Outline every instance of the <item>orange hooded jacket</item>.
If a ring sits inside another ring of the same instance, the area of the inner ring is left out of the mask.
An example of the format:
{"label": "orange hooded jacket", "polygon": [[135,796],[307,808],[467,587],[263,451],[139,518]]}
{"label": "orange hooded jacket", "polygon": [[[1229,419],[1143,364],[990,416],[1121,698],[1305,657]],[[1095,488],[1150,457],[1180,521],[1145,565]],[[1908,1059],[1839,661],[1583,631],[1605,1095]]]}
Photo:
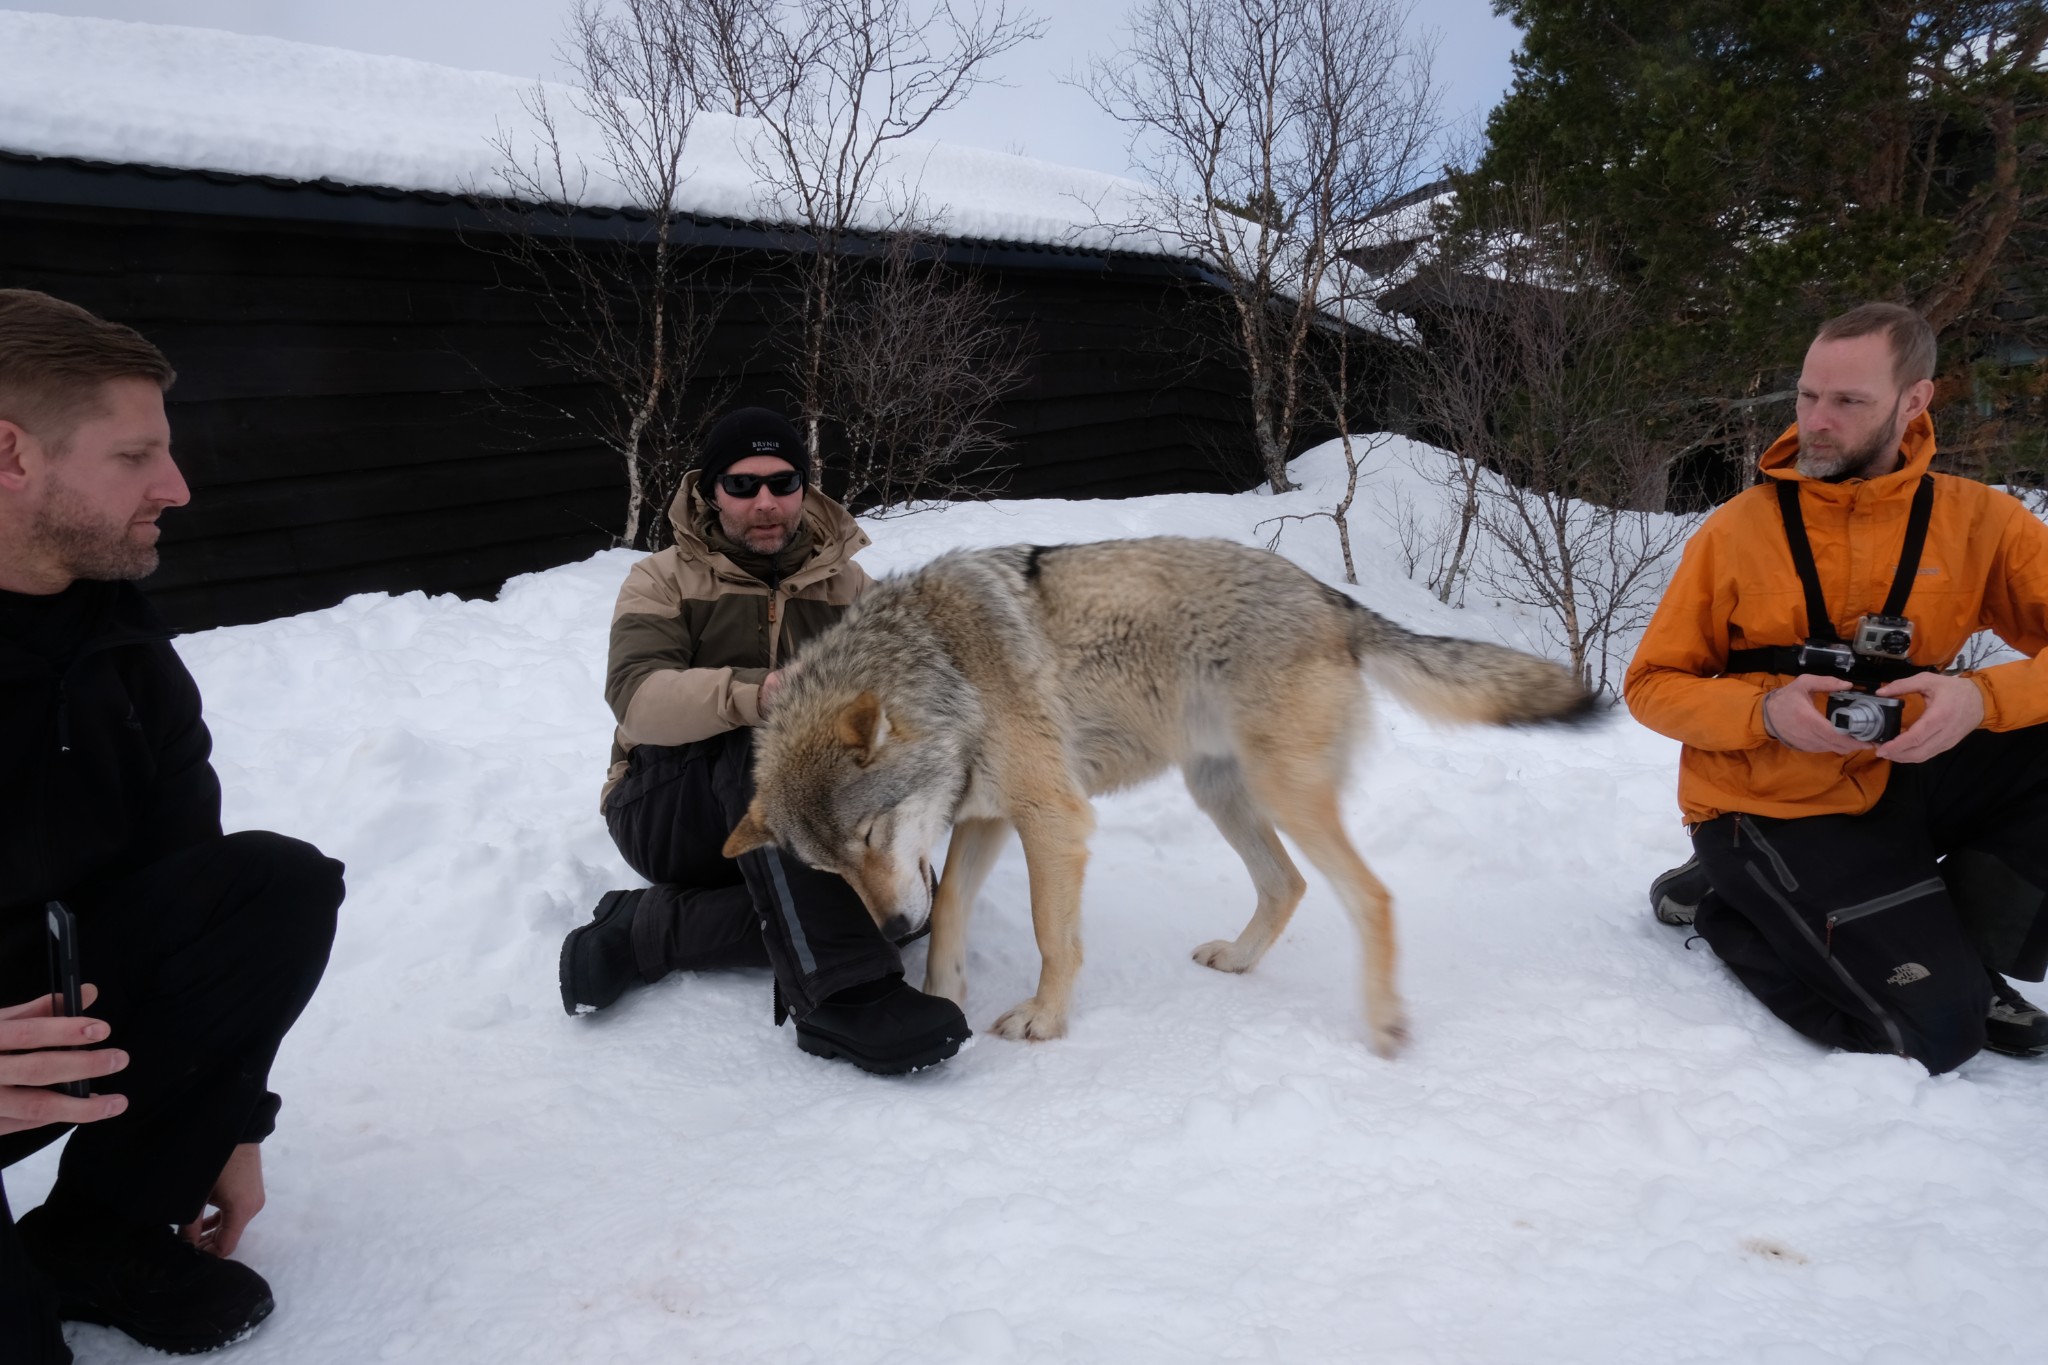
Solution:
{"label": "orange hooded jacket", "polygon": [[[1678,792],[1684,820],[1695,824],[1731,810],[1778,818],[1867,811],[1882,796],[1891,764],[1866,750],[1844,755],[1798,751],[1768,737],[1762,723],[1762,699],[1789,676],[1722,673],[1733,648],[1800,644],[1808,638],[1805,603],[1773,487],[1760,483],[1713,511],[1691,539],[1626,674],[1624,693],[1630,710],[1643,725],[1683,742]],[[1945,668],[1978,629],[1987,627],[2028,658],[1969,673],[1983,695],[1985,729],[2009,730],[2048,722],[2048,528],[2015,497],[1970,480],[1937,474],[1932,516],[1916,582],[1903,614],[1915,624],[1911,662]],[[1849,639],[1858,616],[1883,610],[1902,547],[1912,495],[1936,452],[1932,422],[1923,413],[1904,432],[1902,468],[1877,478],[1829,484],[1797,474],[1797,425],[1782,434],[1760,461],[1766,478],[1801,482],[1802,512],[1827,607],[1839,635]],[[1911,726],[1925,704],[1909,695],[1902,719]]]}

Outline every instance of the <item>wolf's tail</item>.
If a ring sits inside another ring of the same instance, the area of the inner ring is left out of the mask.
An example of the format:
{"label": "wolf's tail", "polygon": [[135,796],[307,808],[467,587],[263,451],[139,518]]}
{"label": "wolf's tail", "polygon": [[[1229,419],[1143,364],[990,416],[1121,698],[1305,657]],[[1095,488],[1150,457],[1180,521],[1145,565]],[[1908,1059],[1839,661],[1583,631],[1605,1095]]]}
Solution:
{"label": "wolf's tail", "polygon": [[1501,725],[1590,722],[1604,709],[1568,668],[1524,652],[1485,642],[1413,633],[1366,608],[1347,595],[1328,590],[1348,611],[1350,652],[1368,675],[1422,713],[1447,721]]}

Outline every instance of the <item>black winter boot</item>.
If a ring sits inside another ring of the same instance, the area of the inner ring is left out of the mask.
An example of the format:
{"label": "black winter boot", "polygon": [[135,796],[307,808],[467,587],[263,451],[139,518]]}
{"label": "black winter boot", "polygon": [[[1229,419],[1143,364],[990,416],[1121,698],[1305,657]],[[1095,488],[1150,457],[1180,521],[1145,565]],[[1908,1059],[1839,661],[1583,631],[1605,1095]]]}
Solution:
{"label": "black winter boot", "polygon": [[819,1057],[844,1059],[868,1072],[887,1075],[901,1074],[932,1066],[954,1055],[971,1034],[961,1010],[949,1000],[925,994],[907,985],[900,975],[893,975],[842,990],[827,998],[795,1025],[798,1047]]}
{"label": "black winter boot", "polygon": [[171,1354],[196,1354],[215,1350],[245,1338],[272,1313],[275,1304],[267,1282],[247,1266],[206,1253],[181,1240],[169,1226],[124,1224],[56,1211],[46,1205],[27,1212],[17,1225],[24,1252],[56,1292],[59,1315],[65,1320],[112,1326],[147,1346]]}
{"label": "black winter boot", "polygon": [[2048,1012],[2028,1002],[1997,973],[1990,973],[1992,995],[1986,1025],[1986,1047],[1997,1052],[2019,1056],[2038,1056],[2048,1049]]}
{"label": "black winter boot", "polygon": [[642,889],[608,891],[599,901],[592,922],[572,930],[564,939],[559,962],[561,996],[565,1012],[571,1015],[603,1009],[616,1001],[629,987],[642,982],[633,944],[633,917],[646,891]]}

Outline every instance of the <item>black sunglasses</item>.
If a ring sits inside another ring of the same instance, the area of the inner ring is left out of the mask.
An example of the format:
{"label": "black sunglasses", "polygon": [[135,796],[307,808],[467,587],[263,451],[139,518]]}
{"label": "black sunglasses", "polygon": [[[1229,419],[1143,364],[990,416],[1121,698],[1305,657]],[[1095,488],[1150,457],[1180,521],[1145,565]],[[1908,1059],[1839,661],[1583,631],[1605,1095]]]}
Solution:
{"label": "black sunglasses", "polygon": [[719,476],[716,483],[725,493],[737,499],[752,499],[764,484],[773,495],[780,497],[797,493],[803,486],[803,474],[794,468],[767,474],[727,473]]}

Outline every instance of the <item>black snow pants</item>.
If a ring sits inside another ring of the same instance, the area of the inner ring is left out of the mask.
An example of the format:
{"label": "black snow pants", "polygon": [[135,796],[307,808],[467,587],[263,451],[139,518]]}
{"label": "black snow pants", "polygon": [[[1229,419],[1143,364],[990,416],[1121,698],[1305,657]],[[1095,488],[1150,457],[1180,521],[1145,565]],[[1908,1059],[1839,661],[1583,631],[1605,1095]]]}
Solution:
{"label": "black snow pants", "polygon": [[[267,832],[243,832],[182,849],[126,878],[66,902],[78,917],[82,978],[100,989],[90,1013],[112,1025],[107,1045],[128,1051],[129,1067],[93,1083],[97,1092],[126,1094],[130,1107],[117,1117],[74,1129],[54,1125],[0,1136],[1,1168],[71,1133],[47,1204],[67,1217],[158,1225],[195,1221],[234,1147],[269,1135],[279,1104],[267,1091],[268,1073],[281,1041],[310,999],[325,969],[344,892],[342,865],[302,842]],[[67,1360],[53,1308],[26,1263],[0,1192],[0,1361],[38,1362]],[[0,918],[0,1001],[16,1004],[49,992],[43,916],[35,912]]]}
{"label": "black snow pants", "polygon": [[1694,828],[1693,843],[1714,890],[1699,906],[1695,929],[1764,1004],[1799,1032],[1840,1049],[1909,1055],[1937,1074],[1952,1069],[1983,1047],[1990,988],[1987,970],[2038,981],[2048,966],[2048,725],[2007,732],[1978,731],[1927,763],[1893,765],[1884,795],[1868,813],[1787,819],[1728,813]]}
{"label": "black snow pants", "polygon": [[871,919],[856,893],[843,879],[782,856],[773,845],[727,860],[721,848],[753,798],[752,729],[742,728],[682,746],[637,746],[629,754],[629,770],[608,798],[604,811],[613,840],[631,867],[654,884],[641,899],[632,924],[636,964],[650,983],[671,971],[770,964],[790,1009],[802,1018],[827,996],[845,988],[902,971],[900,955]]}

